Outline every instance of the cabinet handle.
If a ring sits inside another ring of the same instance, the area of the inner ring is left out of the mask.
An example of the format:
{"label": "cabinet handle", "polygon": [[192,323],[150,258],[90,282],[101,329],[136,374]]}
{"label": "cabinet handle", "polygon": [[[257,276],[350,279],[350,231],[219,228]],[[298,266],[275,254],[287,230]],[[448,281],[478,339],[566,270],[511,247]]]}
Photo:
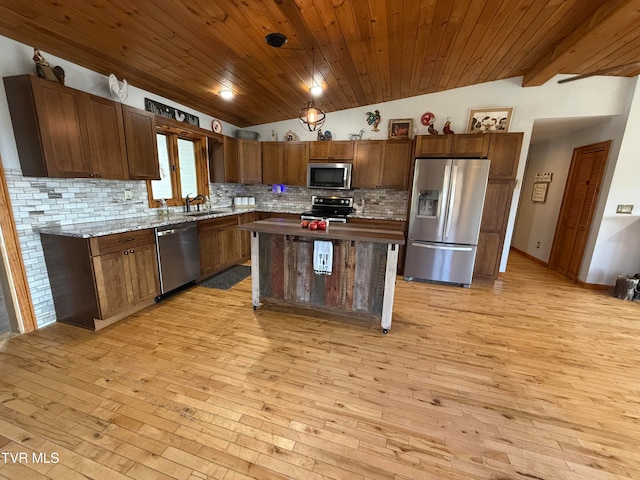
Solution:
{"label": "cabinet handle", "polygon": [[129,249],[129,253],[132,253],[133,255],[134,251],[132,248],[130,251]]}
{"label": "cabinet handle", "polygon": [[121,243],[127,243],[135,240],[135,238],[131,237],[123,239],[122,239],[117,242]]}
{"label": "cabinet handle", "polygon": [[123,253],[124,255],[128,255],[129,252],[128,251],[124,251]]}

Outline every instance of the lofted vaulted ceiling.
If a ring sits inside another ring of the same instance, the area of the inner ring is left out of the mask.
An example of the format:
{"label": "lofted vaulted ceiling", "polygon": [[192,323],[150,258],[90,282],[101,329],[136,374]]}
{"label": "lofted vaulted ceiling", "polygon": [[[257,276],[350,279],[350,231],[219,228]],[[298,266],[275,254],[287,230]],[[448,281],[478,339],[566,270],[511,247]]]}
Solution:
{"label": "lofted vaulted ceiling", "polygon": [[[293,118],[308,99],[312,68],[311,47],[315,52],[315,78],[326,90],[316,103],[329,112],[523,75],[523,86],[541,85],[559,73],[585,75],[603,71],[607,74],[630,76],[640,75],[640,0],[301,0],[0,0],[0,34],[107,75],[113,73],[134,85],[242,127]],[[290,41],[279,50],[265,44],[265,34],[281,31]],[[227,87],[237,94],[231,102],[223,100],[216,92]]]}

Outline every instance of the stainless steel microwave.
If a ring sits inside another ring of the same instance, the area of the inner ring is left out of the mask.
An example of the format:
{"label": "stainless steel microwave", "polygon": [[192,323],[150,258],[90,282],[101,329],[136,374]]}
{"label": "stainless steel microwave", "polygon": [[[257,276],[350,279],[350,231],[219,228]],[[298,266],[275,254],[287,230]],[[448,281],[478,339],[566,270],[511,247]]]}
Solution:
{"label": "stainless steel microwave", "polygon": [[307,175],[307,188],[313,188],[326,189],[347,190],[351,190],[352,164],[348,163],[309,163]]}

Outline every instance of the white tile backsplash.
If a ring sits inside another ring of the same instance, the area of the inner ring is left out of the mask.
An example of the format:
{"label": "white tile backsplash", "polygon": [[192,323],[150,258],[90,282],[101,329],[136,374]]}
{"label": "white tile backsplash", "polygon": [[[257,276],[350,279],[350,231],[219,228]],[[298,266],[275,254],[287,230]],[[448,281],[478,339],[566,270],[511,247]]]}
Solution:
{"label": "white tile backsplash", "polygon": [[[56,321],[56,316],[39,234],[33,229],[47,225],[66,225],[98,221],[153,216],[157,215],[157,210],[148,208],[146,182],[93,179],[57,179],[23,177],[20,169],[6,169],[5,174],[38,326],[42,326]],[[360,189],[345,193],[328,190],[311,190],[301,187],[287,187],[286,192],[279,196],[271,191],[271,185],[247,185],[210,183],[210,199],[213,207],[224,207],[232,205],[234,196],[255,196],[257,207],[302,212],[309,209],[312,195],[329,195],[352,196],[357,200],[364,198],[365,202],[364,216],[390,217],[389,212],[393,212],[393,216],[404,217],[406,207],[407,193],[403,191]],[[131,190],[131,199],[125,201],[124,190]],[[171,207],[177,213],[181,207]]]}

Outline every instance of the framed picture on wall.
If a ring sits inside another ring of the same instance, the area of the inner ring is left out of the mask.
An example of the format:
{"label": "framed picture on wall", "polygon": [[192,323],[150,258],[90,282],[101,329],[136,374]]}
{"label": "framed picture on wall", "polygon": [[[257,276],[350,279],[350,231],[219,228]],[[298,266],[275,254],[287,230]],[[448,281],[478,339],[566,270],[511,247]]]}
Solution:
{"label": "framed picture on wall", "polygon": [[541,203],[545,203],[546,199],[548,188],[549,183],[545,182],[537,182],[533,184],[532,197],[532,202]]}
{"label": "framed picture on wall", "polygon": [[406,139],[410,138],[413,128],[413,119],[394,119],[389,121],[389,130],[388,135],[389,139]]}
{"label": "framed picture on wall", "polygon": [[506,107],[502,108],[471,109],[466,133],[504,133],[508,132],[509,126],[513,111],[513,107]]}

